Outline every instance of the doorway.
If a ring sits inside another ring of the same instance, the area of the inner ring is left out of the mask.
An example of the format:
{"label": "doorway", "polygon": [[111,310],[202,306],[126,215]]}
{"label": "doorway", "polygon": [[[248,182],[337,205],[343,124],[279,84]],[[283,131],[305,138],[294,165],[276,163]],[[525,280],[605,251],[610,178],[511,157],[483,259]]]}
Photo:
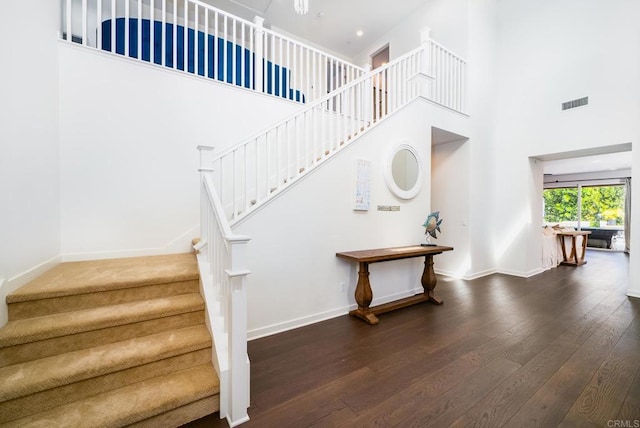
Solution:
{"label": "doorway", "polygon": [[470,235],[468,225],[470,213],[470,146],[468,138],[443,129],[431,127],[431,192],[430,211],[439,211],[443,220],[442,235],[440,245],[454,246],[455,250],[439,256],[438,265],[439,272],[458,278],[465,278],[471,270],[470,241]]}
{"label": "doorway", "polygon": [[630,252],[630,225],[631,143],[616,145],[534,157],[543,161],[542,172],[543,176],[539,210],[543,226],[571,228],[591,232],[588,239],[588,246],[592,248]]}

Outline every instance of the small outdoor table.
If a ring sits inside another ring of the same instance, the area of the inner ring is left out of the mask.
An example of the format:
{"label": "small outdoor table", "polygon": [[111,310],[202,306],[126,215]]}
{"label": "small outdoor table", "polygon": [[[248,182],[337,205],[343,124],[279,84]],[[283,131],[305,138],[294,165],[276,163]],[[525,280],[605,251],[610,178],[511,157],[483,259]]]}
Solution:
{"label": "small outdoor table", "polygon": [[[590,231],[569,231],[558,233],[558,237],[562,250],[563,258],[564,260],[560,263],[563,265],[579,266],[586,263],[585,256],[588,238]],[[565,246],[565,238],[571,237],[571,252],[568,258],[567,256]],[[576,241],[578,236],[583,236],[582,243],[580,250],[580,254],[579,256]]]}

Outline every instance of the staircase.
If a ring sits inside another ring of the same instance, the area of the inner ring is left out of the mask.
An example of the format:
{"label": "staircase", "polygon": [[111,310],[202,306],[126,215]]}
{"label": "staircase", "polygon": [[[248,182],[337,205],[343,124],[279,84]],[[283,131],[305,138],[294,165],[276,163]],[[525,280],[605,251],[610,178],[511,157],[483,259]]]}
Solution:
{"label": "staircase", "polygon": [[219,410],[219,380],[212,364],[212,339],[205,324],[204,303],[199,291],[199,277],[195,254],[180,254],[124,259],[63,263],[8,296],[9,321],[0,331],[0,426],[135,426],[175,427]]}

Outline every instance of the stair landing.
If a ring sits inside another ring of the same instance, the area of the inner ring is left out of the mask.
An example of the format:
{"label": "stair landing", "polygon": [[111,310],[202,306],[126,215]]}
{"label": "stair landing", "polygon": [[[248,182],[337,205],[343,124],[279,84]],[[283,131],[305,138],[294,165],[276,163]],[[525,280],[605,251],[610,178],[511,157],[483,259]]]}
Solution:
{"label": "stair landing", "polygon": [[199,276],[193,253],[155,256],[61,263],[44,274],[7,296],[7,302],[11,303],[40,298],[47,298],[109,290],[181,281],[198,280]]}
{"label": "stair landing", "polygon": [[199,292],[199,274],[194,254],[176,254],[169,255],[63,263],[59,265],[7,296],[9,307],[9,319],[14,320],[69,311],[163,297],[165,296]]}

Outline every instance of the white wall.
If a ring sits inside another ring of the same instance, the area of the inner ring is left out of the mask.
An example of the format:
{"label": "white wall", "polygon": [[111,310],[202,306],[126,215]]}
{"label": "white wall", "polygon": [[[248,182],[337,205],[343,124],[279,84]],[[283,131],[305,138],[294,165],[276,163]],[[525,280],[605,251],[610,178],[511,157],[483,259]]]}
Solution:
{"label": "white wall", "polygon": [[[413,103],[346,148],[343,152],[234,229],[236,233],[253,236],[249,246],[249,323],[250,337],[256,337],[346,313],[355,302],[353,295],[357,278],[357,265],[336,258],[335,252],[418,244],[424,241],[423,223],[430,209],[431,119],[441,109],[421,100]],[[422,191],[413,199],[408,201],[397,198],[387,188],[383,177],[389,151],[398,143],[408,141],[417,149],[425,170]],[[374,304],[410,295],[421,290],[420,281],[424,259],[412,259],[370,265],[371,281],[374,293]],[[371,209],[367,212],[354,212],[354,164],[356,157],[371,160]],[[377,211],[377,205],[400,205],[399,212]],[[346,290],[341,292],[341,284],[345,284]]]}
{"label": "white wall", "polygon": [[503,236],[502,221],[502,213],[495,211],[496,201],[500,196],[500,186],[495,170],[495,152],[501,150],[497,145],[497,117],[496,94],[498,89],[497,62],[497,14],[498,0],[474,0],[469,2],[469,53],[468,57],[469,67],[468,81],[469,93],[469,132],[460,135],[470,136],[469,156],[471,160],[469,173],[469,230],[471,267],[467,277],[477,277],[494,272],[496,266],[494,232],[498,238]]}
{"label": "white wall", "polygon": [[[0,70],[0,298],[0,326],[6,321],[5,295],[37,273],[30,269],[40,266],[46,269],[50,262],[54,262],[60,251],[59,154],[57,139],[57,59],[56,38],[58,11],[58,3],[47,0],[35,0],[28,2],[4,2],[0,19],[0,52],[2,59]],[[3,284],[2,278],[8,281]]]}
{"label": "white wall", "polygon": [[431,35],[433,39],[458,55],[466,57],[468,50],[468,20],[469,0],[427,0],[423,6],[403,20],[390,31],[353,58],[353,63],[359,65],[370,64],[370,56],[384,46],[389,43],[390,61],[420,46],[420,30],[427,26],[432,30]]}
{"label": "white wall", "polygon": [[[640,30],[634,19],[640,15],[640,2],[628,0],[602,2],[595,0],[578,0],[530,2],[522,0],[499,2],[499,75],[498,148],[496,152],[495,174],[503,179],[496,191],[496,213],[499,217],[500,229],[496,231],[498,266],[503,271],[523,275],[537,273],[541,264],[536,238],[541,223],[539,206],[534,188],[536,180],[532,178],[535,166],[530,164],[528,157],[631,142],[638,144],[640,108],[637,101],[640,96],[640,56],[629,53],[640,51]],[[560,103],[589,95],[589,106],[562,112]],[[634,168],[640,168],[637,154],[634,158]],[[635,228],[640,228],[634,215]]]}
{"label": "white wall", "polygon": [[139,63],[61,42],[59,47],[60,75],[60,137],[62,253],[65,259],[78,259],[187,251],[190,240],[198,235],[199,214],[198,167],[197,145],[215,146],[218,151],[229,146],[300,109],[301,105],[219,83],[190,76],[158,66]]}

